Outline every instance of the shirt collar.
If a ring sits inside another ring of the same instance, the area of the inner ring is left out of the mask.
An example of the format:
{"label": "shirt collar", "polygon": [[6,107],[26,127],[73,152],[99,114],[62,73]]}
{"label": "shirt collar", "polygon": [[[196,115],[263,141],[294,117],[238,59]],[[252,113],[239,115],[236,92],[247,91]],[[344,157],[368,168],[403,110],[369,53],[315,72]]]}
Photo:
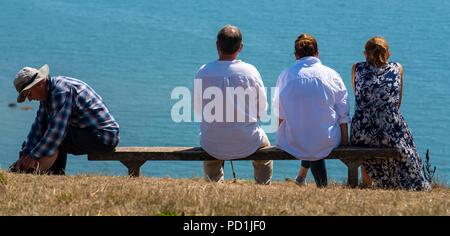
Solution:
{"label": "shirt collar", "polygon": [[303,57],[297,60],[296,59],[296,64],[304,64],[305,66],[312,65],[318,63],[322,64],[321,63],[321,61],[316,57],[310,56],[306,56],[308,57]]}
{"label": "shirt collar", "polygon": [[49,74],[48,76],[47,84],[46,93],[46,98],[45,102],[48,103],[50,103],[50,101],[49,101],[51,97],[50,95],[52,88],[53,79]]}
{"label": "shirt collar", "polygon": [[234,63],[238,63],[242,62],[241,60],[237,59],[231,61],[227,60],[217,60],[218,63],[227,64],[227,63],[231,64]]}

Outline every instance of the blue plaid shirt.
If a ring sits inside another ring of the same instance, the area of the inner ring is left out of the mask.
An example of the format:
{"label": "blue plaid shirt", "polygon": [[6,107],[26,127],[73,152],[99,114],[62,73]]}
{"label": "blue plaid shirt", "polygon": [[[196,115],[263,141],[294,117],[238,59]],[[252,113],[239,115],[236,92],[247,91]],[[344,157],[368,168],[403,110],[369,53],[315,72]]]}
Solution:
{"label": "blue plaid shirt", "polygon": [[25,145],[22,151],[22,155],[28,155],[35,159],[52,156],[63,141],[66,135],[69,126],[80,128],[95,128],[103,134],[101,140],[104,145],[117,145],[119,141],[119,126],[111,114],[100,96],[87,84],[79,80],[63,76],[49,77],[47,88],[47,97],[45,101],[40,103],[36,118],[32,126]]}

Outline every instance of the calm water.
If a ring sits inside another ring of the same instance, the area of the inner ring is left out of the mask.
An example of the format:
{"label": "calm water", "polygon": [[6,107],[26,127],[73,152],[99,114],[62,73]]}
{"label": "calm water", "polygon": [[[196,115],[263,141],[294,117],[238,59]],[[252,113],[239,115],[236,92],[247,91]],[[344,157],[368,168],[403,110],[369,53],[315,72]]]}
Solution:
{"label": "calm water", "polygon": [[[198,146],[199,123],[173,123],[169,111],[178,100],[171,100],[171,91],[178,86],[190,87],[197,70],[201,65],[216,59],[215,37],[218,30],[227,23],[240,27],[244,37],[244,49],[239,58],[255,65],[259,70],[267,87],[273,87],[281,70],[294,63],[293,42],[300,33],[313,34],[318,41],[321,61],[340,73],[347,87],[351,92],[351,68],[354,62],[363,60],[363,46],[368,39],[376,35],[384,36],[390,44],[392,52],[391,60],[401,62],[405,71],[405,84],[401,110],[413,134],[420,154],[424,157],[426,150],[430,149],[432,163],[437,166],[439,178],[448,183],[450,147],[449,72],[450,2],[414,0],[407,3],[399,0],[383,1],[348,1],[342,2],[289,0],[276,2],[265,0],[244,1],[160,0],[119,1],[115,0],[24,0],[16,1],[0,0],[0,164],[4,170],[17,159],[18,151],[34,119],[38,104],[28,102],[23,105],[33,106],[34,111],[23,111],[19,108],[9,108],[8,103],[15,101],[17,95],[12,85],[13,76],[24,66],[38,67],[49,63],[52,75],[65,75],[84,80],[100,93],[121,126],[121,146]],[[142,169],[145,176],[168,176],[180,178],[203,176],[201,162],[147,162]],[[85,156],[76,157],[70,156],[68,164],[68,174],[99,173],[107,175],[125,175],[127,170],[118,162],[88,162]],[[299,161],[276,161],[274,179],[282,180],[286,177],[295,177],[299,167]],[[346,167],[338,161],[330,160],[327,164],[330,178],[340,181],[346,177]],[[238,178],[253,178],[251,162],[234,162]],[[226,163],[226,178],[231,178],[231,167]],[[270,142],[275,143],[275,133],[269,133]],[[353,92],[349,97],[353,104]]]}

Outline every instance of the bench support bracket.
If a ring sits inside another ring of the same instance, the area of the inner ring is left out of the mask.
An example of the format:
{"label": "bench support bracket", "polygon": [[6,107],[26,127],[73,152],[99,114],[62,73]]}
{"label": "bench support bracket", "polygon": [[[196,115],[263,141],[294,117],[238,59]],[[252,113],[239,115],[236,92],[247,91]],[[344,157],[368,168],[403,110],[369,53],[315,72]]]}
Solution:
{"label": "bench support bracket", "polygon": [[128,175],[132,177],[139,177],[140,175],[140,167],[147,161],[121,161],[121,163],[125,165],[128,169]]}
{"label": "bench support bracket", "polygon": [[358,169],[360,165],[365,161],[361,160],[355,160],[345,159],[341,159],[341,160],[348,168],[348,185],[353,188],[357,187],[358,185]]}

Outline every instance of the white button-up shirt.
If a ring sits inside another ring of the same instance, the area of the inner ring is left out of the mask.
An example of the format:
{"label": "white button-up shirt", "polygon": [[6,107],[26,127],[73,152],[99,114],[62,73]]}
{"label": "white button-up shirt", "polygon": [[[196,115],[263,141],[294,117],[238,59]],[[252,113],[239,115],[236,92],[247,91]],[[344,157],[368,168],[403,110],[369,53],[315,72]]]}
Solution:
{"label": "white button-up shirt", "polygon": [[330,68],[323,65],[319,59],[315,57],[304,57],[296,61],[296,64],[284,70],[279,76],[277,83],[277,88],[273,102],[273,110],[283,122],[281,123],[277,132],[277,147],[284,150],[299,159],[315,161],[328,156],[331,151],[340,144],[341,137],[340,124],[350,122],[349,113],[348,92],[339,74]]}
{"label": "white button-up shirt", "polygon": [[258,116],[261,117],[266,113],[268,107],[266,94],[263,82],[259,73],[255,67],[239,60],[229,61],[222,61],[218,60],[202,66],[197,73],[194,83],[194,111],[202,117],[200,140],[201,147],[209,154],[218,159],[225,160],[244,158],[252,154],[260,147],[265,136],[264,130],[258,124]]}

